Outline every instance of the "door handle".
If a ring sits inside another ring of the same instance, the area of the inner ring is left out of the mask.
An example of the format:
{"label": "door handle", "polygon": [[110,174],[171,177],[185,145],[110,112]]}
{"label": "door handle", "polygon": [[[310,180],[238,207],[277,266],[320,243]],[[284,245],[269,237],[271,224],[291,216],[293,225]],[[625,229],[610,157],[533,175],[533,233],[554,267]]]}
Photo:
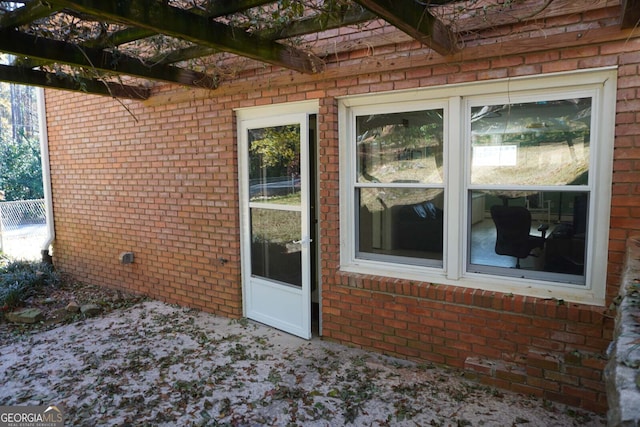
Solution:
{"label": "door handle", "polygon": [[292,243],[306,245],[314,241],[312,239],[308,237],[305,237],[300,240],[296,240],[292,241]]}

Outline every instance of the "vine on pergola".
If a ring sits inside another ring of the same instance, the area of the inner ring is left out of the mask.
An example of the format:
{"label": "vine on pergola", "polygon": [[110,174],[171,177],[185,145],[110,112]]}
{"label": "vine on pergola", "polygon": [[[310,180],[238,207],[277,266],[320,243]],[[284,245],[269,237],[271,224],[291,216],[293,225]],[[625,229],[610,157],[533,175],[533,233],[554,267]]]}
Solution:
{"label": "vine on pergola", "polygon": [[[176,53],[190,49],[197,50],[197,44],[178,38],[156,33],[137,34],[126,25],[112,22],[99,21],[88,15],[74,12],[67,9],[62,9],[58,12],[37,20],[24,28],[25,32],[40,37],[73,43],[79,47],[101,47],[111,52],[116,56],[124,55],[141,59],[152,66],[158,63],[184,63],[189,68],[215,75],[228,74],[228,64],[221,74],[218,61],[210,59],[212,55],[188,57],[182,61],[173,62],[180,57]],[[320,30],[323,22],[337,21],[347,12],[354,10],[364,14],[362,7],[348,0],[331,0],[327,1],[307,0],[281,0],[276,2],[253,7],[226,16],[213,16],[212,20],[226,25],[240,32],[247,32],[263,38],[278,39],[283,30],[295,23],[311,16],[320,16]],[[167,1],[168,4],[201,16],[209,16],[215,1],[209,0],[177,1]],[[280,43],[297,48],[305,43],[304,38],[299,36],[281,39]],[[95,71],[85,72],[79,74],[85,76],[95,75]],[[65,67],[55,67],[59,73]],[[21,64],[34,65],[26,60]],[[220,54],[211,50],[205,53]],[[357,22],[356,26],[363,25]],[[127,37],[128,32],[133,34]]]}
{"label": "vine on pergola", "polygon": [[[150,80],[212,89],[241,72],[265,64],[310,74],[323,72],[326,64],[340,57],[330,50],[331,36],[367,31],[367,36],[386,35],[389,24],[398,29],[392,42],[417,40],[444,57],[464,48],[466,42],[483,37],[482,32],[495,26],[518,32],[518,24],[542,18],[583,12],[591,7],[608,8],[610,0],[591,0],[588,6],[567,0],[351,0],[122,0],[115,2],[100,0],[38,0],[0,1],[0,51],[14,56],[9,65],[0,65],[0,80],[122,97],[147,98]],[[637,22],[636,12],[640,0],[626,0],[622,12],[622,25]],[[375,46],[366,41],[365,46]]]}

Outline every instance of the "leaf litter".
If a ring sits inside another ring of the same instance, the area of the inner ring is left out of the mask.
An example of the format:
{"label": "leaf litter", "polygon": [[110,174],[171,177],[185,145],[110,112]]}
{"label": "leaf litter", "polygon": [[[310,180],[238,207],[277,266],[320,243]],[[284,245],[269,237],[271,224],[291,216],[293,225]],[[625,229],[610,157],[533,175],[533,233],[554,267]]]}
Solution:
{"label": "leaf litter", "polygon": [[605,417],[550,402],[485,386],[464,378],[459,372],[430,365],[420,365],[318,339],[306,341],[246,319],[236,321],[155,301],[144,301],[132,307],[118,309],[101,317],[84,319],[52,329],[21,335],[5,336],[0,348],[0,405],[62,405],[70,424],[78,426],[114,425],[139,426],[334,426],[338,425],[399,426],[606,426]]}

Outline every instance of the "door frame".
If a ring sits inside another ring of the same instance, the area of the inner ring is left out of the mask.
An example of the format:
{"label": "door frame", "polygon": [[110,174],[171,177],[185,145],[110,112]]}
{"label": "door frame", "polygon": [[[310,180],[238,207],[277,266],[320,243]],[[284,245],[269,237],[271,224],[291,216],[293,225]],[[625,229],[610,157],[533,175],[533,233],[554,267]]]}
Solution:
{"label": "door frame", "polygon": [[[314,280],[320,286],[319,277],[310,277],[314,269],[310,267],[314,264],[318,273],[317,257],[312,260],[310,245],[315,245],[317,255],[319,254],[318,236],[311,235],[311,204],[317,205],[317,200],[308,200],[315,191],[310,191],[311,184],[317,187],[317,176],[310,176],[310,165],[317,160],[317,152],[309,152],[301,160],[304,164],[301,171],[306,171],[308,184],[307,197],[303,197],[302,218],[306,218],[309,236],[313,241],[306,247],[308,262],[302,273],[307,275],[307,279],[299,291],[295,289],[288,289],[283,285],[271,284],[266,280],[252,278],[251,270],[251,249],[250,240],[251,232],[248,196],[248,152],[246,131],[251,128],[275,126],[283,125],[283,116],[305,118],[306,124],[300,130],[308,128],[310,114],[318,116],[319,104],[317,100],[268,106],[254,107],[236,109],[237,127],[239,203],[240,217],[240,243],[243,316],[253,319],[306,339],[311,338],[312,324],[312,313],[311,306],[312,294],[311,290]],[[253,310],[252,301],[255,297],[256,283],[259,283],[261,292],[268,292],[270,286],[276,292],[281,292],[280,297],[294,301],[300,297],[302,316],[300,325],[296,326],[287,321],[280,321],[266,313],[259,313]],[[301,141],[308,141],[308,135],[301,135]]]}

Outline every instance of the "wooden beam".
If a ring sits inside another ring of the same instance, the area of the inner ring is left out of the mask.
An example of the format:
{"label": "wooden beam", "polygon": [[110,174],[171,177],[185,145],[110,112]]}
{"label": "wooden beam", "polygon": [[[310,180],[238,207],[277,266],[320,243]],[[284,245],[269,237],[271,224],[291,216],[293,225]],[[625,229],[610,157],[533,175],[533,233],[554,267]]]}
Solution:
{"label": "wooden beam", "polygon": [[342,14],[328,14],[320,13],[292,22],[284,28],[272,30],[268,29],[260,32],[258,35],[264,38],[274,40],[310,34],[351,25],[355,25],[379,18],[375,14],[367,10],[358,7],[351,8]]}
{"label": "wooden beam", "polygon": [[217,88],[217,80],[205,74],[193,71],[165,65],[150,66],[135,58],[113,53],[103,50],[77,46],[69,43],[33,36],[10,30],[2,30],[0,34],[0,50],[18,56],[25,56],[42,60],[67,64],[72,66],[89,68],[112,73],[126,74],[143,78],[206,88]]}
{"label": "wooden beam", "polygon": [[23,25],[28,24],[38,19],[46,17],[59,11],[62,8],[57,8],[40,1],[34,0],[17,9],[6,13],[0,16],[0,29],[11,28],[16,28]]}
{"label": "wooden beam", "polygon": [[621,27],[622,29],[633,28],[640,26],[640,0],[622,0],[622,8]]}
{"label": "wooden beam", "polygon": [[421,3],[414,0],[355,0],[355,1],[392,25],[398,28],[442,55],[448,55],[456,51],[456,37],[452,30],[429,12],[428,7]]}
{"label": "wooden beam", "polygon": [[[96,39],[84,41],[81,46],[96,48],[111,48],[138,40],[156,35],[159,33],[144,28],[130,27],[111,33],[105,38]],[[206,47],[196,46],[181,49],[151,58],[147,63],[154,64],[171,64],[190,59],[211,55],[220,51]],[[231,13],[239,11],[239,4],[221,4],[215,3],[215,7],[210,9],[214,11],[211,16],[200,9],[189,9],[193,12],[202,16],[215,17],[221,16],[227,13]],[[27,68],[34,68],[49,64],[51,61],[41,61],[30,59],[22,61],[20,66]],[[246,0],[239,3],[250,7],[257,6],[273,1],[271,0]]]}
{"label": "wooden beam", "polygon": [[[330,16],[321,14],[317,14],[294,22],[282,29],[269,29],[261,31],[257,34],[260,38],[272,40],[276,40],[291,37],[295,37],[342,27],[350,25],[354,25],[369,21],[373,19],[377,19],[377,16],[365,9],[351,9],[341,16]],[[209,56],[219,52],[219,50],[200,46],[193,46],[154,57],[150,62],[157,62],[165,64],[170,64],[195,58]]]}
{"label": "wooden beam", "polygon": [[[124,44],[156,35],[159,33],[143,28],[129,27],[124,29],[110,34],[106,39],[101,38],[83,42],[82,46],[97,48],[112,48]],[[225,0],[221,2],[209,3],[209,7],[206,11],[195,8],[189,10],[193,13],[210,18],[222,16],[273,2],[273,0],[244,0],[240,1],[230,0]],[[171,64],[186,60],[211,55],[220,51],[206,47],[196,46],[182,49],[152,59],[148,62],[154,64],[160,63],[165,64]],[[26,60],[20,64],[26,68],[35,68],[40,66],[47,65],[50,61]],[[30,22],[39,16],[27,20],[28,14],[25,13],[24,23]],[[54,9],[49,4],[49,7],[52,13],[63,8]],[[29,4],[34,5],[40,4],[39,0]]]}
{"label": "wooden beam", "polygon": [[[245,0],[241,1],[231,0],[218,1],[220,2],[209,3],[209,8],[205,11],[198,9],[189,9],[189,12],[209,18],[214,18],[238,12],[250,8],[260,6],[274,1],[272,0]],[[113,33],[107,38],[107,43],[101,42],[101,44],[89,42],[84,44],[94,47],[109,47],[116,46],[156,35],[155,31],[143,28],[130,27]]]}
{"label": "wooden beam", "polygon": [[67,76],[35,70],[21,68],[4,65],[0,65],[0,81],[19,84],[87,93],[105,96],[143,100],[149,99],[150,94],[150,90],[146,88],[118,84],[111,82],[106,82],[98,80]]}
{"label": "wooden beam", "polygon": [[220,50],[202,46],[196,45],[180,49],[169,52],[156,55],[148,60],[150,63],[167,64],[172,64],[196,58],[209,56],[220,52]]}
{"label": "wooden beam", "polygon": [[323,69],[322,61],[312,55],[291,47],[257,37],[224,24],[154,0],[122,0],[118,1],[90,0],[51,0],[55,4],[96,16],[103,20],[119,22],[190,41],[197,44],[226,51],[260,61],[306,73],[316,73]]}

